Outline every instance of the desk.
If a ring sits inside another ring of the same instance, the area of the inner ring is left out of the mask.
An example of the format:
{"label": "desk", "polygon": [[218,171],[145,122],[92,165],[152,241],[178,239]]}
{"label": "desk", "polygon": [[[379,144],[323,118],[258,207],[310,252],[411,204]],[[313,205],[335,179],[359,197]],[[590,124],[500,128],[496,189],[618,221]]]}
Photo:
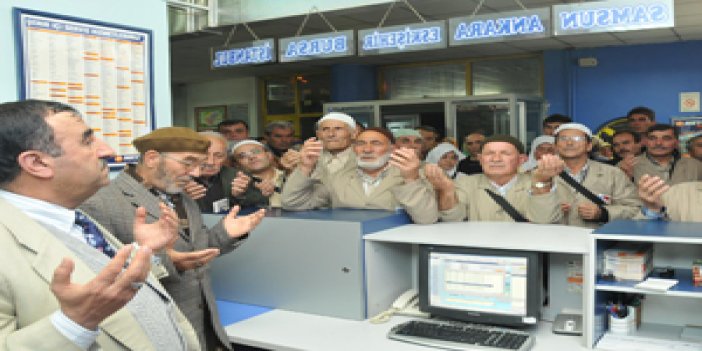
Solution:
{"label": "desk", "polygon": [[[408,317],[394,316],[388,323],[380,324],[372,324],[367,321],[358,321],[280,310],[273,310],[252,318],[226,326],[225,329],[232,342],[273,350],[344,351],[429,351],[436,349],[388,339],[386,335],[392,326],[413,319]],[[566,351],[588,350],[581,345],[580,338],[576,336],[559,335],[551,333],[551,322],[541,322],[535,333],[536,342],[532,350],[537,351]]]}

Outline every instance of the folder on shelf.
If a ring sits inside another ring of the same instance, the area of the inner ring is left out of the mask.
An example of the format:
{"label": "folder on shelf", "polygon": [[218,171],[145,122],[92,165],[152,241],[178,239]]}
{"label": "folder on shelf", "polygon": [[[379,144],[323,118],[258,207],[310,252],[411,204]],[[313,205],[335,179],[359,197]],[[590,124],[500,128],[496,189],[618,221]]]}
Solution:
{"label": "folder on shelf", "polygon": [[665,292],[678,283],[677,279],[652,278],[651,278],[651,277],[644,281],[635,285],[635,287],[641,289],[654,291],[659,292]]}

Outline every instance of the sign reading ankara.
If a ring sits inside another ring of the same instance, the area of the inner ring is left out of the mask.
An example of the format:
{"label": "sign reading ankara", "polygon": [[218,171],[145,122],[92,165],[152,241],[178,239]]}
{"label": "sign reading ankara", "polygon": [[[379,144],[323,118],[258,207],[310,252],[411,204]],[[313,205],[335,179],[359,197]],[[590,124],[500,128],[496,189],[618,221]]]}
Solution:
{"label": "sign reading ankara", "polygon": [[673,0],[611,0],[609,1],[587,2],[553,6],[554,35],[565,35],[604,32],[637,30],[674,27],[674,7]]}
{"label": "sign reading ankara", "polygon": [[353,30],[317,34],[279,39],[278,44],[279,50],[278,54],[279,62],[291,62],[315,59],[319,59],[349,56],[355,55],[355,39]]}
{"label": "sign reading ankara", "polygon": [[368,29],[358,31],[358,50],[359,56],[375,55],[432,49],[447,48],[446,21],[434,21],[423,23]]}
{"label": "sign reading ankara", "polygon": [[529,10],[504,12],[492,14],[478,15],[471,17],[461,17],[449,19],[448,33],[450,46],[465,45],[470,44],[496,42],[514,39],[539,38],[549,37],[551,30],[550,13],[550,8],[541,8]]}
{"label": "sign reading ankara", "polygon": [[216,48],[212,48],[212,60],[211,69],[218,69],[232,67],[270,63],[275,62],[276,58],[274,51],[275,47],[275,43],[274,39],[264,39],[256,41],[243,42],[225,47]]}

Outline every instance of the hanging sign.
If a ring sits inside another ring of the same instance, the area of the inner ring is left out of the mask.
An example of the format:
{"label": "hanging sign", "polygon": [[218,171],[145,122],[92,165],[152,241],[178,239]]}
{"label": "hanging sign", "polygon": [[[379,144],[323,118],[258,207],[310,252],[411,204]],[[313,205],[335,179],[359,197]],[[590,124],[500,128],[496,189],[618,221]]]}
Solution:
{"label": "hanging sign", "polygon": [[447,48],[446,25],[446,21],[432,21],[432,22],[367,29],[358,31],[358,50],[359,56],[375,55],[434,49]]}
{"label": "hanging sign", "polygon": [[212,54],[211,67],[213,69],[270,63],[275,62],[276,58],[274,51],[275,45],[274,39],[264,39],[256,41],[243,42],[225,47],[213,48],[211,50]]}
{"label": "hanging sign", "polygon": [[278,39],[279,46],[278,58],[279,62],[289,62],[349,56],[355,55],[355,39],[353,30],[342,31]]}
{"label": "hanging sign", "polygon": [[454,46],[481,43],[498,42],[512,39],[543,38],[550,36],[551,28],[550,18],[551,14],[549,7],[529,10],[504,12],[495,14],[479,15],[468,17],[459,17],[449,19],[448,31],[449,37],[449,45]]}
{"label": "hanging sign", "polygon": [[674,9],[673,0],[609,0],[611,1],[585,2],[553,6],[554,35],[565,35],[601,32],[623,31],[674,27]]}

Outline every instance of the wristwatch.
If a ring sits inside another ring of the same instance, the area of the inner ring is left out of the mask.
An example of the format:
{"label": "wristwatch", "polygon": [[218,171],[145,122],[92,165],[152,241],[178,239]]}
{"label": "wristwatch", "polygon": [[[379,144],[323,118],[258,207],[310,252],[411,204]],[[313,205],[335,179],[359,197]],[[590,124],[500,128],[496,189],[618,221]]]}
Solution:
{"label": "wristwatch", "polygon": [[533,186],[538,189],[543,189],[548,188],[551,186],[551,182],[549,181],[547,182],[538,182],[532,183]]}

